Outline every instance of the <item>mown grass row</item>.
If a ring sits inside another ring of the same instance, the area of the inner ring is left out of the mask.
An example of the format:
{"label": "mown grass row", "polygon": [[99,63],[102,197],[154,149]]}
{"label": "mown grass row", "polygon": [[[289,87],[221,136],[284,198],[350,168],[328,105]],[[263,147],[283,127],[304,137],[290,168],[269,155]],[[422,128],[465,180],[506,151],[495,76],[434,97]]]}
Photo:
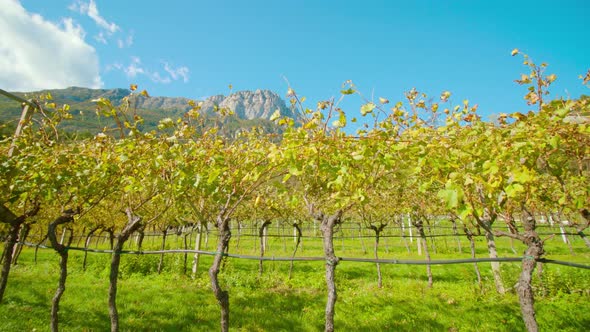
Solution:
{"label": "mown grass row", "polygon": [[[338,330],[367,331],[428,331],[435,330],[466,331],[524,331],[517,297],[512,289],[507,295],[496,295],[488,263],[479,264],[484,280],[481,288],[477,283],[472,264],[433,267],[434,288],[428,289],[424,266],[382,265],[384,285],[380,290],[377,286],[374,264],[343,262],[337,268],[339,295],[335,324]],[[315,331],[323,329],[325,294],[323,262],[296,262],[292,279],[288,278],[289,262],[266,262],[263,276],[258,276],[258,261],[227,259],[221,277],[230,294],[232,331]],[[154,255],[124,256],[122,260],[120,289],[118,300],[122,331],[209,331],[218,329],[219,311],[211,291],[206,271],[211,261],[210,257],[204,257],[199,273],[194,280],[183,274],[183,254],[170,254],[165,257],[164,271],[159,276],[156,272],[159,257]],[[27,248],[12,271],[4,303],[0,307],[0,331],[49,331],[50,304],[58,279],[58,257],[52,250],[40,250],[37,265],[33,260],[33,250]],[[585,331],[590,324],[590,271],[546,264],[535,280],[537,318],[543,330]],[[60,326],[63,331],[106,331],[110,328],[107,304],[109,254],[89,254],[87,271],[82,271],[82,253],[72,251],[67,288],[60,310]],[[575,242],[576,256],[569,256],[556,249],[564,247],[553,238],[548,246],[548,258],[589,262],[590,254]],[[517,282],[520,265],[514,264],[502,264],[504,281],[510,288]],[[353,256],[364,256],[362,250],[352,248],[358,245],[358,240],[347,239],[350,249],[344,253]],[[382,257],[401,256],[420,258],[416,253],[404,254],[405,247],[395,252],[382,253]],[[313,241],[304,245],[304,255],[319,255],[319,250]],[[269,240],[278,255],[284,250],[282,240],[274,244]],[[439,253],[438,258],[457,258],[456,254]],[[500,242],[502,251],[511,252],[506,242]],[[256,252],[244,244],[243,253]],[[170,247],[174,247],[181,241],[168,241]],[[367,256],[372,255],[369,245]]]}

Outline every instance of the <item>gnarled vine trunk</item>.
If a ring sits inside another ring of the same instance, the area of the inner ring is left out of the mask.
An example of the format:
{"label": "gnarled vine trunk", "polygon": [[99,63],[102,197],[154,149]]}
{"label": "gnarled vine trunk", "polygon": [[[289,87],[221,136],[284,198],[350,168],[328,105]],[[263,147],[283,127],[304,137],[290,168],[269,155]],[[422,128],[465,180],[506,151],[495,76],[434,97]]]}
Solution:
{"label": "gnarled vine trunk", "polygon": [[324,255],[326,260],[325,269],[326,284],[328,293],[325,314],[325,331],[330,332],[334,331],[334,324],[335,306],[337,298],[337,291],[335,283],[335,269],[339,262],[339,258],[335,254],[333,241],[334,227],[341,222],[342,212],[341,210],[330,216],[325,216],[321,213],[321,224],[320,229],[322,233]]}
{"label": "gnarled vine trunk", "polygon": [[[427,262],[430,262],[431,260],[428,244],[424,228],[424,220],[427,218],[423,216],[415,216],[412,219],[412,224],[417,228],[421,241],[418,241],[419,248],[421,247],[424,251]],[[433,287],[433,278],[431,266],[430,264],[426,264],[427,269],[428,287],[431,288]]]}
{"label": "gnarled vine trunk", "polygon": [[[473,240],[474,235],[465,225],[464,227],[464,231],[470,243],[471,258],[476,259],[476,254],[475,245],[474,238]],[[480,272],[478,266],[477,262],[474,262],[474,267],[477,278],[478,284],[481,288],[482,284],[482,281]]]}
{"label": "gnarled vine trunk", "polygon": [[262,259],[265,253],[267,240],[266,233],[267,228],[272,222],[269,220],[265,220],[259,229],[260,249],[260,258],[261,258],[259,262],[259,276],[262,276],[263,270],[263,261]]}
{"label": "gnarled vine trunk", "polygon": [[47,238],[47,234],[45,234],[41,240],[35,245],[34,258],[34,262],[36,265],[37,261],[37,256],[39,247]]}
{"label": "gnarled vine trunk", "polygon": [[517,288],[523,319],[528,332],[538,332],[538,324],[536,320],[534,306],[534,296],[532,286],[532,276],[536,265],[536,261],[544,254],[543,242],[536,232],[536,222],[533,216],[525,208],[523,222],[524,232],[520,237],[526,246],[527,245],[522,264],[522,269]]}
{"label": "gnarled vine trunk", "polygon": [[2,264],[2,268],[0,276],[0,303],[2,302],[3,296],[6,288],[8,277],[10,272],[11,264],[11,259],[14,248],[17,241],[18,233],[20,229],[22,222],[20,218],[14,218],[10,224],[10,228],[8,234],[5,244],[3,254],[1,260]]}
{"label": "gnarled vine trunk", "polygon": [[335,269],[339,262],[339,258],[335,255],[333,239],[335,226],[341,224],[342,220],[343,210],[341,209],[337,211],[332,215],[326,215],[320,211],[316,211],[313,205],[308,202],[307,205],[310,213],[314,220],[320,222],[320,228],[322,235],[324,255],[326,261],[325,268],[325,274],[327,290],[327,301],[325,311],[325,331],[330,332],[334,331],[334,324],[335,306],[337,298],[337,291],[335,283]]}
{"label": "gnarled vine trunk", "polygon": [[38,213],[40,206],[38,203],[34,203],[31,209],[22,215],[17,217],[16,215],[2,204],[0,204],[0,222],[8,223],[10,226],[1,260],[2,264],[2,269],[0,273],[0,304],[2,301],[10,271],[15,244],[16,244],[21,226],[26,220],[27,218],[35,215]]}
{"label": "gnarled vine trunk", "polygon": [[83,271],[86,271],[87,256],[88,252],[86,250],[88,249],[92,236],[96,231],[100,229],[100,227],[98,226],[93,228],[88,232],[84,244],[84,249],[85,249],[84,253],[83,262]]}
{"label": "gnarled vine trunk", "polygon": [[[294,258],[298,249],[299,245],[301,241],[302,232],[301,229],[297,223],[295,223],[297,222],[293,223],[293,226],[296,231],[296,243],[291,257]],[[289,279],[291,279],[292,275],[293,266],[294,262],[292,259],[290,262],[289,275]]]}
{"label": "gnarled vine trunk", "polygon": [[140,251],[142,250],[143,240],[144,242],[145,236],[145,225],[142,224],[137,230],[137,235],[136,240],[137,250]]}
{"label": "gnarled vine trunk", "polygon": [[[499,262],[491,262],[492,273],[494,278],[496,289],[499,294],[504,294],[505,290],[502,279],[501,275],[500,264]],[[489,257],[494,259],[498,257],[496,247],[495,240],[494,236],[492,232],[485,229],[485,237],[487,242]]]}
{"label": "gnarled vine trunk", "polygon": [[114,231],[114,227],[110,227],[106,229],[105,228],[105,232],[107,232],[109,241],[110,249],[111,250],[115,249],[114,248],[114,242],[115,238]]}
{"label": "gnarled vine trunk", "polygon": [[584,230],[590,227],[590,211],[586,209],[582,209],[580,212],[581,216],[586,220],[585,224],[579,227],[577,227],[577,231],[578,235],[582,238],[587,247],[590,248],[590,239],[585,235]]}
{"label": "gnarled vine trunk", "polygon": [[12,262],[13,266],[18,264],[18,259],[22,250],[24,243],[30,232],[31,228],[31,224],[26,222],[24,222],[19,232],[19,235],[17,241],[16,247],[14,250],[12,257]]}
{"label": "gnarled vine trunk", "polygon": [[166,241],[169,229],[169,227],[164,227],[162,237],[161,249],[162,253],[161,252],[159,262],[158,264],[157,273],[160,274],[162,270],[164,261],[164,252],[163,252],[165,249]]}
{"label": "gnarled vine trunk", "polygon": [[[487,244],[489,255],[490,258],[494,259],[498,258],[497,253],[494,235],[492,231],[492,225],[494,221],[490,218],[484,220],[478,219],[478,225],[484,228],[484,232]],[[491,262],[492,274],[494,278],[496,289],[499,294],[504,294],[505,290],[501,275],[500,264],[499,262]]]}
{"label": "gnarled vine trunk", "polygon": [[[378,227],[374,225],[370,225],[369,228],[373,230],[375,233],[374,254],[375,259],[378,260],[379,258],[378,254],[379,248],[380,233],[382,232],[386,225],[387,224],[380,224],[380,226]],[[378,279],[378,288],[382,288],[382,276],[379,262],[376,263],[376,264]]]}
{"label": "gnarled vine trunk", "polygon": [[49,224],[48,230],[47,234],[53,248],[60,256],[60,275],[57,290],[52,300],[51,317],[51,331],[54,332],[58,331],[59,319],[58,315],[59,311],[59,306],[61,298],[66,288],[68,253],[68,247],[73,239],[72,235],[65,246],[58,241],[56,232],[57,226],[70,222],[73,222],[73,216],[77,213],[71,210],[68,210],[55,220]]}
{"label": "gnarled vine trunk", "polygon": [[133,214],[133,213],[129,207],[126,211],[128,221],[125,227],[117,237],[114,245],[113,250],[109,280],[109,296],[108,300],[109,312],[111,323],[111,332],[117,332],[119,329],[119,324],[118,311],[116,305],[117,286],[121,253],[124,244],[129,238],[131,234],[141,226],[141,218]]}
{"label": "gnarled vine trunk", "polygon": [[230,219],[222,214],[216,220],[219,234],[218,239],[217,250],[211,267],[209,270],[209,274],[211,282],[212,290],[220,307],[221,313],[221,331],[225,332],[229,331],[229,296],[228,291],[221,288],[218,277],[225,252],[228,248],[231,235],[229,224]]}

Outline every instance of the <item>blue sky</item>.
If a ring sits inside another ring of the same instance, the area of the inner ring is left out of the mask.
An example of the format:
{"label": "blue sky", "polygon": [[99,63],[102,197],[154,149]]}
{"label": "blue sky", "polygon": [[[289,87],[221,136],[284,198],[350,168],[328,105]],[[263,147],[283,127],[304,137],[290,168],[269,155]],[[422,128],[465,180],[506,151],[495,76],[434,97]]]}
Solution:
{"label": "blue sky", "polygon": [[[535,61],[549,63],[548,73],[555,73],[559,77],[551,90],[551,97],[590,94],[577,77],[590,69],[590,45],[587,41],[590,30],[587,20],[590,9],[590,1],[294,1],[145,1],[67,0],[0,0],[2,8],[17,8],[0,15],[0,28],[13,36],[0,43],[0,52],[9,54],[0,63],[0,87],[10,90],[24,90],[75,85],[111,88],[137,83],[152,95],[179,96],[194,98],[227,93],[231,83],[234,90],[271,89],[284,97],[287,89],[286,77],[297,93],[307,97],[309,107],[314,108],[317,101],[339,96],[342,82],[350,79],[366,97],[384,97],[394,102],[402,100],[404,92],[414,88],[436,98],[446,89],[453,93],[452,102],[459,105],[464,98],[478,104],[483,115],[530,110],[523,99],[525,88],[517,86],[513,81],[526,71],[521,58],[510,56],[511,49],[518,48],[529,54]],[[361,100],[353,95],[343,105],[346,111],[356,115]],[[31,19],[34,24],[18,24]],[[24,59],[22,54],[38,54]]]}

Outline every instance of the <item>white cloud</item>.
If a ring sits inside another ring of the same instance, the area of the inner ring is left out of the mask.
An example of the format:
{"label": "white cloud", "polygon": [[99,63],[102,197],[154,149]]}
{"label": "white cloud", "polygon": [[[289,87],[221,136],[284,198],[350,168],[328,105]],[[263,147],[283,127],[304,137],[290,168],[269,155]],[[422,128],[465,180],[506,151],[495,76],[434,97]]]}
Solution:
{"label": "white cloud", "polygon": [[78,24],[74,22],[72,18],[65,18],[63,19],[62,20],[62,24],[64,28],[64,30],[68,33],[72,33],[78,36],[81,40],[85,39],[86,34],[83,28]]}
{"label": "white cloud", "polygon": [[114,63],[112,64],[108,64],[105,69],[107,72],[115,70],[121,70],[123,67],[124,66],[120,63]]}
{"label": "white cloud", "polygon": [[[69,10],[85,15],[89,17],[94,21],[101,31],[96,35],[94,37],[95,40],[103,44],[107,45],[107,37],[111,36],[116,32],[122,30],[119,26],[113,22],[108,22],[105,18],[101,16],[94,0],[91,0],[87,2],[81,0],[77,0],[67,7]],[[130,46],[133,41],[131,38]],[[126,39],[124,43],[125,46]],[[122,48],[121,46],[118,47]]]}
{"label": "white cloud", "polygon": [[78,0],[68,6],[68,9],[90,17],[102,30],[95,38],[99,42],[106,44],[105,31],[108,36],[110,36],[121,29],[119,26],[113,22],[108,22],[105,18],[101,16],[94,0],[90,0],[89,2],[85,2],[81,0]]}
{"label": "white cloud", "polygon": [[149,76],[150,78],[153,82],[167,84],[171,82],[172,80],[167,76],[162,77],[159,72],[152,72],[154,73],[149,73]]}
{"label": "white cloud", "polygon": [[182,66],[177,68],[176,69],[171,67],[167,62],[164,62],[164,70],[169,73],[173,80],[178,80],[181,76],[182,78],[184,83],[188,82],[188,76],[189,70],[186,66]]}
{"label": "white cloud", "polygon": [[130,47],[133,43],[133,37],[134,39],[133,31],[129,33],[125,39],[118,39],[117,42],[119,48],[121,48]]}
{"label": "white cloud", "polygon": [[95,40],[101,43],[106,45],[107,43],[107,41],[103,32],[98,32],[100,33],[95,36],[94,35]]}
{"label": "white cloud", "polygon": [[165,74],[161,74],[160,71],[149,70],[144,67],[140,58],[136,56],[131,56],[129,65],[124,65],[117,63],[110,64],[106,66],[106,71],[118,70],[122,70],[128,79],[133,80],[138,80],[140,76],[144,76],[153,82],[158,83],[167,84],[182,79],[183,82],[188,82],[189,76],[189,69],[185,66],[174,68],[167,62],[163,62]]}
{"label": "white cloud", "polygon": [[128,78],[134,78],[139,74],[144,74],[147,72],[139,65],[141,65],[141,61],[139,57],[131,57],[132,61],[131,62],[127,67],[123,68],[123,69],[125,73]]}
{"label": "white cloud", "polygon": [[81,86],[97,88],[103,86],[99,73],[99,64],[98,57],[94,48],[86,43],[84,30],[69,17],[57,24],[46,20],[40,15],[27,12],[17,0],[0,0],[0,30],[2,34],[0,41],[0,86],[6,89],[14,91],[23,91],[53,88],[62,88],[70,86]]}

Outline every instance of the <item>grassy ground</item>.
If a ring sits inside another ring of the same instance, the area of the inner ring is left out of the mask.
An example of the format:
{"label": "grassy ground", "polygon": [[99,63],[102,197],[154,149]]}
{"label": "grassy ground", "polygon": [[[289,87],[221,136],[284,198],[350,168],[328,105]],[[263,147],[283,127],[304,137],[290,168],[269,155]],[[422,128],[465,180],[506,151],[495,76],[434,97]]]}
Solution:
{"label": "grassy ground", "polygon": [[[429,290],[424,266],[382,265],[383,288],[377,288],[375,265],[343,261],[337,268],[338,299],[335,322],[338,331],[524,331],[517,297],[513,289],[520,271],[519,263],[502,263],[503,278],[510,291],[504,295],[495,294],[489,263],[479,263],[483,278],[483,286],[478,286],[472,264],[433,266],[434,287]],[[288,278],[289,262],[266,262],[264,275],[258,276],[258,261],[227,259],[221,276],[224,287],[229,290],[231,310],[231,329],[235,331],[323,331],[325,296],[323,262],[295,262],[293,278]],[[213,331],[219,329],[219,309],[211,292],[206,271],[212,259],[204,256],[199,274],[195,280],[183,275],[183,254],[166,255],[163,274],[156,274],[159,256],[123,256],[117,303],[122,331]],[[52,250],[40,250],[37,264],[33,263],[33,249],[25,249],[17,265],[12,269],[4,301],[0,306],[0,331],[49,331],[50,302],[58,281],[58,256]],[[535,283],[537,317],[542,331],[587,331],[590,324],[590,271],[555,265],[544,264],[542,277],[536,274]],[[107,305],[109,254],[90,254],[88,270],[82,271],[82,252],[71,251],[68,282],[60,310],[60,326],[63,331],[109,331],[110,327]],[[547,258],[590,263],[590,251],[580,242],[573,242],[574,257],[560,239],[554,238],[547,242]],[[381,258],[424,259],[417,255],[415,241],[409,254],[401,238],[391,238],[382,242]],[[372,257],[372,240],[365,237],[366,254],[360,239],[335,240],[339,256]],[[463,237],[461,254],[454,238],[438,238],[433,259],[468,257],[468,244]],[[270,238],[268,256],[290,256],[293,243],[291,239]],[[230,251],[256,255],[256,238],[241,237],[239,248],[234,234]],[[302,256],[321,256],[320,241],[313,239],[304,239]],[[499,256],[514,256],[509,239],[498,239]],[[175,237],[170,237],[167,248],[178,248],[182,242]],[[478,239],[478,256],[487,257],[485,245]],[[148,239],[144,246],[155,248],[161,244]],[[212,249],[216,242],[211,238],[206,249]],[[522,252],[523,247],[515,243],[516,252]]]}

